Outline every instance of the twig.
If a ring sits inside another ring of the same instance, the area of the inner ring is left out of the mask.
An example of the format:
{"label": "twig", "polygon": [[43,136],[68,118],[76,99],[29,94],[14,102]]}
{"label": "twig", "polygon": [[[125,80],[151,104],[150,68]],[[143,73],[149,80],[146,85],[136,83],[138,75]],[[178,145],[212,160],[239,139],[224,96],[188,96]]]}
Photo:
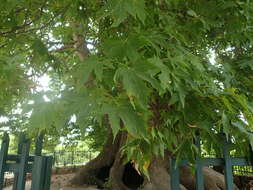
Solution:
{"label": "twig", "polygon": [[49,51],[49,53],[55,53],[64,51],[68,49],[73,48],[73,45],[64,45],[63,47]]}
{"label": "twig", "polygon": [[[60,11],[52,18],[47,23],[42,26],[29,29],[30,30],[25,30],[27,25],[28,26],[32,24],[32,23],[40,19],[42,17],[40,16],[33,20],[28,23],[24,24],[20,26],[17,26],[16,28],[6,32],[2,32],[1,31],[0,36],[7,37],[13,34],[20,34],[32,32],[38,30],[40,30],[46,27],[51,24],[54,20],[54,19],[60,15],[62,10]],[[64,6],[64,10],[68,7],[66,6],[65,8]],[[42,14],[42,11],[41,12]],[[22,31],[19,31],[20,30]]]}

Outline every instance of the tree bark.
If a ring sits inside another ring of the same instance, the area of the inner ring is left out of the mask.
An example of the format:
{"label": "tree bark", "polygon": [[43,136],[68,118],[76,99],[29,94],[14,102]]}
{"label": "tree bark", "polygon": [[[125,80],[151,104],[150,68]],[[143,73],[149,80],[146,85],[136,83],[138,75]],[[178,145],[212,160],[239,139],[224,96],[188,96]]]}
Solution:
{"label": "tree bark", "polygon": [[[204,182],[204,186],[205,190],[226,190],[225,181],[224,175],[223,175],[208,167],[203,167]],[[180,168],[180,182],[189,190],[195,190],[196,188],[196,180],[194,176],[192,174],[190,167],[186,166],[184,166]],[[237,190],[239,189],[234,184],[234,189]]]}
{"label": "tree bark", "polygon": [[[143,186],[142,190],[158,190],[156,189],[163,190],[171,190],[170,185],[170,176],[168,170],[169,172],[169,161],[170,155],[167,151],[163,159],[160,157],[155,157],[152,161],[150,165],[148,170],[150,179],[146,179]],[[180,185],[180,189],[183,190],[188,190],[182,185]]]}
{"label": "tree bark", "polygon": [[[116,155],[114,163],[110,171],[109,184],[111,185],[111,189],[114,190],[131,190],[126,186],[125,186],[122,180],[123,179],[124,169],[125,169],[123,161],[123,157],[120,150],[119,150]],[[121,137],[120,146],[121,147],[125,144],[127,137],[127,133],[125,132],[123,132]]]}
{"label": "tree bark", "polygon": [[104,181],[98,178],[97,176],[99,172],[99,170],[106,167],[110,167],[113,163],[115,158],[115,156],[118,151],[120,147],[121,133],[118,134],[115,138],[115,140],[113,140],[113,136],[112,132],[110,128],[108,128],[108,135],[106,143],[104,145],[102,150],[98,156],[86,164],[75,176],[71,181],[71,184],[76,185],[84,185],[82,184],[95,185],[102,186],[104,182]]}
{"label": "tree bark", "polygon": [[[108,130],[108,136],[107,141],[99,155],[94,159],[87,163],[75,177],[71,180],[71,184],[80,185],[86,184],[102,186],[104,181],[100,179],[98,175],[101,169],[106,167],[110,167],[109,178],[109,183],[111,186],[112,190],[131,190],[122,181],[125,167],[124,169],[123,158],[120,149],[124,144],[127,137],[125,132],[120,132],[113,142],[113,135],[109,125]],[[150,165],[149,170],[150,179],[148,180],[146,179],[143,185],[142,190],[170,190],[170,177],[169,170],[168,166],[170,155],[166,153],[164,159],[155,156]],[[225,190],[225,183],[223,175],[207,167],[203,167],[205,187],[206,190]],[[85,61],[89,57],[89,52],[85,38],[82,34],[74,33],[73,36],[74,43],[74,47],[78,56],[81,61]],[[181,190],[192,190],[196,189],[195,182],[195,177],[192,176],[192,173],[189,167],[181,167]],[[90,74],[89,80],[85,84],[86,88],[93,84],[94,76]],[[76,23],[71,23],[74,27],[79,28],[82,26]]]}
{"label": "tree bark", "polygon": [[[108,175],[109,179],[108,183],[111,190],[133,190],[133,188],[129,188],[126,184],[123,183],[123,178],[125,167],[123,161],[123,156],[121,153],[120,149],[125,143],[127,137],[126,132],[120,132],[113,141],[112,130],[108,130],[108,137],[103,149],[99,155],[84,166],[81,170],[71,181],[72,184],[77,185],[81,185],[85,184],[90,185],[97,185],[101,187],[106,182],[98,178],[98,174],[100,170],[105,167],[111,167]],[[160,157],[156,157],[152,160],[148,169],[149,173],[149,179],[146,178],[142,186],[141,190],[170,190],[170,183],[169,164],[170,154],[166,152],[163,159]],[[226,190],[224,176],[212,169],[207,167],[203,167],[204,182],[205,190]],[[185,166],[180,168],[180,190],[196,190],[196,182],[195,178],[192,174],[190,167]],[[238,189],[235,185],[235,190],[239,190]]]}

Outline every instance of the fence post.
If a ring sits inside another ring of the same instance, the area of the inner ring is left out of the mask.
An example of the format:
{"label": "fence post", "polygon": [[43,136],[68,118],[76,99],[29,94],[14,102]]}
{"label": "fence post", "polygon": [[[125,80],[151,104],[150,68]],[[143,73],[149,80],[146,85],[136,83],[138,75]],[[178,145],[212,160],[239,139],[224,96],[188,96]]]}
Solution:
{"label": "fence post", "polygon": [[7,158],[9,145],[9,137],[7,133],[4,133],[4,134],[1,147],[0,158],[0,189],[3,189],[4,182],[4,178],[5,166]]}
{"label": "fence post", "polygon": [[45,173],[46,173],[45,180],[43,186],[43,190],[50,190],[51,180],[52,168],[53,162],[53,158],[52,156],[48,156],[47,158],[46,156],[46,165],[45,170],[46,168]]}
{"label": "fence post", "polygon": [[179,167],[176,166],[176,160],[173,158],[171,158],[170,161],[170,176],[171,180],[170,178],[171,189],[174,190],[180,190],[180,180],[179,171]]}
{"label": "fence post", "polygon": [[72,151],[72,156],[71,154],[72,159],[71,157],[72,162],[71,160],[72,167],[74,164],[74,151]]}
{"label": "fence post", "polygon": [[18,177],[17,186],[17,190],[24,190],[25,188],[26,176],[28,167],[27,169],[27,166],[29,154],[30,144],[30,140],[26,139],[25,143],[22,146],[22,154],[20,156],[20,160],[18,172],[18,176],[17,179]]}
{"label": "fence post", "polygon": [[41,156],[42,152],[43,140],[43,135],[39,135],[36,140],[35,149],[34,155],[35,154],[37,156]]}
{"label": "fence post", "polygon": [[[18,146],[17,153],[19,156],[22,152],[22,146],[25,142],[25,134],[23,133],[21,133],[19,137]],[[14,179],[13,188],[11,189],[16,190],[17,188],[18,176],[18,172],[15,172],[14,175]]]}
{"label": "fence post", "polygon": [[223,147],[223,152],[225,164],[225,171],[224,169],[225,175],[226,189],[229,190],[234,190],[233,184],[233,180],[232,165],[230,154],[230,146],[229,148],[230,141],[228,142],[225,137],[225,139]]}
{"label": "fence post", "polygon": [[34,161],[32,172],[32,181],[31,190],[42,190],[43,186],[44,179],[43,177],[45,174],[46,158],[42,156],[35,156]]}
{"label": "fence post", "polygon": [[[196,179],[196,189],[199,190],[204,190],[204,180],[202,168],[203,167],[202,165],[201,158],[198,154],[196,157],[196,173],[195,171]],[[200,138],[199,134],[197,134],[196,143],[195,143],[199,151],[199,152],[201,156],[201,151]]]}

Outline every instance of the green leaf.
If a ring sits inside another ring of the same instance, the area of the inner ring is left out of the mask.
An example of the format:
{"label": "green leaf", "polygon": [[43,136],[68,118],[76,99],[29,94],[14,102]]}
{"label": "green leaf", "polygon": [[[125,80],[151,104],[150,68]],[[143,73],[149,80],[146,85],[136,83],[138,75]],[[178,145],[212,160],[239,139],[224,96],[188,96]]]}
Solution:
{"label": "green leaf", "polygon": [[114,136],[115,139],[116,135],[120,129],[120,118],[118,114],[114,112],[114,113],[112,112],[110,113],[109,114],[109,118],[112,129]]}
{"label": "green leaf", "polygon": [[95,75],[98,80],[98,81],[102,81],[103,73],[103,65],[99,60],[98,56],[94,55],[92,56],[91,56],[81,64],[79,66],[77,69],[76,76],[80,81],[81,84],[86,83],[89,78],[91,73],[94,72]]}
{"label": "green leaf", "polygon": [[135,62],[140,58],[140,55],[138,51],[138,48],[140,48],[139,43],[136,42],[140,39],[138,39],[137,36],[132,36],[126,39],[118,38],[120,39],[111,39],[105,42],[103,47],[105,54],[109,57],[113,59],[118,58],[116,59],[122,60],[127,57],[130,61]]}
{"label": "green leaf", "polygon": [[[167,90],[171,90],[172,85],[171,72],[169,68],[164,64],[163,64],[162,60],[157,57],[155,57],[150,59],[149,58],[149,62],[154,65],[154,66],[158,68],[160,74],[158,74],[158,77],[161,83],[161,85],[162,89]],[[161,89],[160,94],[163,94],[163,92]]]}
{"label": "green leaf", "polygon": [[48,50],[46,46],[44,44],[40,39],[36,39],[33,41],[32,48],[33,50],[41,56],[47,55],[48,54]]}
{"label": "green leaf", "polygon": [[131,6],[128,6],[127,9],[130,14],[135,17],[136,16],[140,19],[143,24],[146,18],[145,4],[145,0],[131,0],[129,4],[131,3]]}
{"label": "green leaf", "polygon": [[148,83],[154,88],[160,92],[161,90],[162,92],[162,88],[159,82],[159,80],[157,80],[157,75],[160,71],[160,69],[159,68],[148,61],[144,61],[144,62],[139,61],[133,65],[134,72],[135,72],[137,76]]}
{"label": "green leaf", "polygon": [[115,106],[107,104],[105,105],[104,105],[102,109],[105,114],[108,114],[109,118],[109,120],[112,130],[114,137],[115,138],[120,129],[120,116],[118,110],[118,108],[114,105]]}
{"label": "green leaf", "polygon": [[237,122],[232,122],[232,125],[239,129],[242,133],[247,134],[249,133],[246,127],[246,124],[241,121],[235,121]]}
{"label": "green leaf", "polygon": [[114,21],[112,25],[112,27],[116,27],[120,24],[127,18],[129,14],[133,16],[133,17],[137,17],[142,21],[140,22],[144,23],[146,16],[145,5],[145,1],[143,0],[109,0],[106,6],[112,16]]}
{"label": "green leaf", "polygon": [[116,71],[115,75],[115,79],[116,81],[122,79],[122,82],[125,90],[126,90],[128,97],[136,103],[140,105],[145,109],[147,109],[148,99],[149,95],[149,91],[146,84],[145,83],[132,69],[126,68],[120,68]]}
{"label": "green leaf", "polygon": [[223,131],[226,135],[226,136],[228,140],[228,136],[230,131],[230,126],[231,128],[229,120],[226,114],[224,113],[226,112],[223,112],[222,117],[222,121]]}
{"label": "green leaf", "polygon": [[118,109],[118,113],[120,116],[124,124],[124,126],[131,135],[137,138],[145,137],[146,135],[145,122],[142,118],[140,112],[138,116],[138,114],[131,106],[127,105],[126,106],[122,106]]}
{"label": "green leaf", "polygon": [[198,17],[195,11],[191,9],[187,11],[187,14],[193,17]]}
{"label": "green leaf", "polygon": [[[32,129],[36,128],[41,130],[49,128],[53,125],[56,119],[56,114],[58,111],[55,106],[51,103],[50,103],[42,102],[44,103],[36,104],[36,106],[32,111],[31,117],[30,120],[30,125]],[[57,127],[61,127],[63,126],[59,126]]]}
{"label": "green leaf", "polygon": [[114,58],[123,59],[123,58],[125,55],[126,47],[125,49],[126,43],[126,42],[122,40],[116,39],[108,39],[103,45],[103,49],[105,53],[108,57]]}

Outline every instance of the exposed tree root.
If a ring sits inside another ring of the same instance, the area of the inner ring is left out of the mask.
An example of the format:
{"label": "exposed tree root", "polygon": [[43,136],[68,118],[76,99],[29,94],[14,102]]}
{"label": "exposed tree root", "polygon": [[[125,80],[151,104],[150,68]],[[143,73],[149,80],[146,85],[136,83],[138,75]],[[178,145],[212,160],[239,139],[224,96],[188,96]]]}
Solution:
{"label": "exposed tree root", "polygon": [[[226,190],[225,181],[224,175],[212,169],[207,167],[203,167],[204,183],[205,190]],[[196,180],[194,176],[192,176],[192,172],[190,168],[186,166],[185,167],[181,167],[180,174],[180,182],[189,190],[195,190],[196,188]],[[239,190],[238,189],[235,184],[235,190]]]}
{"label": "exposed tree root", "polygon": [[[75,176],[71,181],[71,184],[76,185],[81,185],[85,184],[90,185],[94,185],[103,186],[105,179],[109,174],[110,167],[111,167],[114,161],[116,153],[117,153],[120,147],[121,133],[119,133],[116,137],[114,141],[113,142],[113,137],[112,132],[110,129],[108,132],[108,137],[106,142],[102,150],[98,156],[94,159],[87,163]],[[106,175],[107,170],[108,174]]]}
{"label": "exposed tree root", "polygon": [[[121,153],[122,152],[118,151],[115,157],[115,160],[112,167],[111,168],[110,172],[109,181],[110,184],[112,189],[115,190],[131,190],[124,184],[122,178],[123,180],[124,168],[125,168],[123,162],[122,158]],[[126,133],[123,133],[121,137],[120,146],[123,146],[125,143],[127,137]]]}
{"label": "exposed tree root", "polygon": [[[169,153],[166,153],[165,157],[166,159],[157,158],[157,157],[152,161],[149,167],[149,171],[150,179],[148,180],[146,179],[145,183],[142,189],[143,190],[158,190],[156,189],[163,190],[170,190],[170,176],[168,172],[169,160],[169,155],[166,155]],[[187,190],[182,184],[181,186],[181,190]]]}
{"label": "exposed tree root", "polygon": [[[125,143],[127,135],[123,132],[119,133],[113,142],[113,137],[111,131],[109,131],[108,139],[104,146],[103,150],[101,152],[96,158],[92,160],[85,166],[81,170],[71,181],[72,184],[77,185],[81,185],[85,184],[90,185],[96,185],[99,187],[103,187],[104,183],[107,183],[111,190],[135,190],[141,186],[141,190],[170,190],[170,184],[169,163],[170,154],[167,151],[165,154],[164,159],[157,157],[154,158],[149,167],[149,179],[145,178],[144,182],[141,176],[134,175],[137,180],[138,181],[133,181],[132,178],[128,180],[127,177],[132,175],[125,175],[126,169],[120,149]],[[225,190],[225,181],[224,176],[220,173],[212,169],[207,167],[203,167],[204,181],[205,190]],[[192,170],[188,167],[180,167],[180,176],[181,190],[195,190],[196,188],[195,182],[196,182],[195,178],[192,174]],[[235,190],[239,190],[238,189],[235,185]],[[131,170],[137,173],[134,169]],[[127,166],[131,167],[131,164]]]}

